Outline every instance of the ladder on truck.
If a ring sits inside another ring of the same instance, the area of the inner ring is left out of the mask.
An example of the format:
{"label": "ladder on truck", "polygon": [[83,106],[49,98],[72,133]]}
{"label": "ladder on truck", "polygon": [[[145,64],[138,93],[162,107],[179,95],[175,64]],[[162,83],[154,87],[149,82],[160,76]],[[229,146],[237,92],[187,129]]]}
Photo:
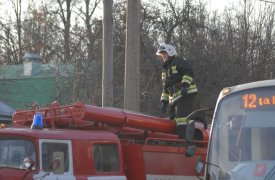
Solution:
{"label": "ladder on truck", "polygon": [[[12,117],[12,122],[14,127],[30,127],[33,121],[34,114],[41,114],[43,118],[44,128],[61,129],[93,130],[105,130],[117,134],[120,139],[125,139],[147,144],[170,145],[179,146],[183,146],[186,140],[179,139],[175,129],[176,125],[174,121],[164,118],[155,117],[124,110],[115,108],[104,108],[85,104],[81,102],[77,102],[71,105],[61,106],[58,102],[54,102],[47,107],[38,108],[34,107],[30,110],[16,110]],[[209,127],[202,123],[196,123],[194,143],[200,146],[207,146],[209,135]],[[190,118],[191,116],[194,114],[190,114]]]}

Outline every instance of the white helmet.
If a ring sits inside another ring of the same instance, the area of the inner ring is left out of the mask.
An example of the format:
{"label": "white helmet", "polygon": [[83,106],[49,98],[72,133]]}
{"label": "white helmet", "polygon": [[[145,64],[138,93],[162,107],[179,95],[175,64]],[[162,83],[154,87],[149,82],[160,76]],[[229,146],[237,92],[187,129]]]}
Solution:
{"label": "white helmet", "polygon": [[156,53],[156,55],[162,55],[159,53],[164,51],[170,56],[176,56],[177,54],[176,50],[175,50],[174,46],[173,46],[169,44],[163,44],[165,43],[161,44]]}

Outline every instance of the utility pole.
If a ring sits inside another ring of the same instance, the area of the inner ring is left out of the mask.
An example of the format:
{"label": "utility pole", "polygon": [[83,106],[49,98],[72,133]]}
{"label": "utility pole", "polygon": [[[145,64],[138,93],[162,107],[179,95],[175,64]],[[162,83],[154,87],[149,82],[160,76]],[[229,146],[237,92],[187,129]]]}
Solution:
{"label": "utility pole", "polygon": [[102,107],[106,106],[113,107],[113,18],[112,14],[113,0],[103,0],[103,53],[102,74]]}
{"label": "utility pole", "polygon": [[127,0],[127,4],[126,35],[126,41],[125,64],[125,70],[124,93],[124,109],[135,111],[139,112],[140,80],[140,27],[141,5],[141,0]]}

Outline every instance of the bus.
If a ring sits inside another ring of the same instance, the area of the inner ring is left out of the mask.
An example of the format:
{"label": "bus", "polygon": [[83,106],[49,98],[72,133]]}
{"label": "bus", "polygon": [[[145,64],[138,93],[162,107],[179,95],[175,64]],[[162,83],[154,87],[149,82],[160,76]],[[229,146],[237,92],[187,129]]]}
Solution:
{"label": "bus", "polygon": [[[195,170],[199,179],[210,180],[275,180],[275,80],[264,80],[225,88],[221,91],[217,101],[211,126],[210,136],[206,161],[198,160]],[[205,171],[202,179],[203,168],[205,166]]]}

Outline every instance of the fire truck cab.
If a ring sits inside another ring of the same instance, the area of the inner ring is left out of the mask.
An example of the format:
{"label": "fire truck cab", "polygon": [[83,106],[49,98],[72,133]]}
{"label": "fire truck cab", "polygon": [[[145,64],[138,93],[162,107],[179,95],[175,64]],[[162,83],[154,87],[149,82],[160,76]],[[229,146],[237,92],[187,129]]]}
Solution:
{"label": "fire truck cab", "polygon": [[[102,178],[105,176],[112,179],[125,180],[126,178],[124,171],[122,150],[120,142],[116,135],[110,132],[98,131],[72,130],[71,131],[59,129],[43,129],[17,128],[1,128],[0,147],[0,175],[1,179],[5,178],[7,179],[26,176],[24,178],[31,179],[82,179],[81,177],[88,177],[88,175],[96,175]],[[28,164],[29,162],[31,167],[29,169]],[[111,173],[113,177],[109,177]]]}
{"label": "fire truck cab", "polygon": [[200,123],[196,124],[194,143],[197,147],[193,157],[185,157],[186,148],[184,140],[179,139],[174,130],[175,126],[174,122],[167,119],[160,118],[129,112],[123,110],[103,108],[77,103],[70,106],[61,106],[54,102],[50,107],[25,111],[26,110],[17,110],[13,115],[13,127],[0,127],[0,179],[14,180],[21,179],[44,179],[42,180],[57,179],[71,180],[78,179],[101,180],[113,179],[111,180],[157,180],[155,179],[167,180],[176,179],[174,180],[196,179],[196,175],[194,170],[198,157],[205,159],[208,142],[209,133],[209,129]]}

